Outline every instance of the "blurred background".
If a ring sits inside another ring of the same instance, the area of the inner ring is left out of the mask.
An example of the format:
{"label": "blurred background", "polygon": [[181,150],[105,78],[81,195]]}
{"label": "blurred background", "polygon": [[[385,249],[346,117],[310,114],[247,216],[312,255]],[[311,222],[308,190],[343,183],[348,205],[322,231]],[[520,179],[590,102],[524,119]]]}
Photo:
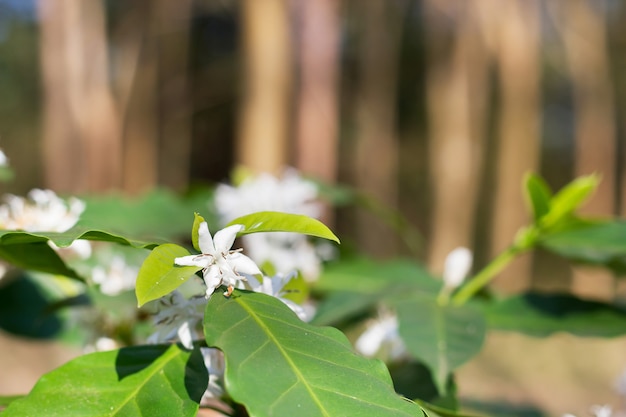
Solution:
{"label": "blurred background", "polygon": [[[33,187],[48,187],[60,193],[82,195],[115,191],[134,196],[158,186],[183,191],[198,183],[227,181],[234,167],[279,173],[288,165],[328,183],[353,186],[389,209],[399,211],[423,236],[421,244],[411,246],[400,240],[392,229],[363,209],[346,207],[327,214],[327,223],[361,250],[380,257],[410,256],[426,263],[434,272],[441,272],[446,254],[457,246],[471,247],[477,268],[510,243],[517,229],[528,220],[520,186],[525,172],[540,172],[555,190],[579,174],[601,173],[601,187],[585,209],[587,214],[612,217],[626,212],[625,142],[626,120],[626,3],[616,0],[239,0],[39,0],[0,0],[0,143],[17,175],[4,191],[23,195]],[[591,298],[611,299],[621,292],[619,281],[602,271],[570,267],[542,253],[521,259],[494,284],[505,293],[533,287],[542,290],[568,289]]]}

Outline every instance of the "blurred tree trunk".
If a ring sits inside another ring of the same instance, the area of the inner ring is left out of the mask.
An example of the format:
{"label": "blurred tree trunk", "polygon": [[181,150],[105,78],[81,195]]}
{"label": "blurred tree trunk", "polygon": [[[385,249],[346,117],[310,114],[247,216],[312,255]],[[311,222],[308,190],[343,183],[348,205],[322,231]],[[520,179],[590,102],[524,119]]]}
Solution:
{"label": "blurred tree trunk", "polygon": [[[300,82],[299,87],[295,158],[297,168],[307,175],[311,175],[328,183],[336,183],[338,166],[338,125],[339,111],[338,102],[340,21],[339,16],[340,0],[320,0],[309,2],[301,2],[297,4],[298,27],[300,28],[299,63]],[[330,209],[325,211],[324,218],[325,223],[332,224]]]}
{"label": "blurred tree trunk", "polygon": [[[602,179],[598,190],[580,211],[589,214],[611,216],[616,214],[617,147],[611,76],[609,70],[609,59],[606,35],[607,29],[604,15],[607,6],[604,1],[592,3],[585,0],[562,1],[551,3],[554,20],[563,40],[568,65],[572,80],[575,114],[575,174],[579,176],[596,172],[600,174]],[[575,268],[573,279],[573,290],[582,292],[587,296],[594,296],[607,298],[612,296],[612,275],[605,270],[586,268]]]}
{"label": "blurred tree trunk", "polygon": [[[529,221],[521,187],[525,172],[537,170],[540,147],[540,52],[540,3],[536,0],[511,0],[507,1],[493,0],[485,5],[482,9],[493,30],[490,34],[497,62],[498,79],[500,95],[499,117],[497,123],[498,150],[494,202],[492,249],[494,255],[506,248],[512,241],[518,229]],[[532,265],[530,256],[524,256],[513,263],[494,284],[498,289],[517,292],[528,285]]]}
{"label": "blurred tree trunk", "polygon": [[[354,184],[358,189],[393,209],[397,206],[398,190],[398,141],[395,122],[396,109],[397,69],[399,58],[399,45],[403,15],[401,2],[368,1],[355,3],[359,5],[355,11],[363,25],[360,29],[358,43],[358,80],[355,105],[356,139],[353,150],[354,154],[352,173]],[[382,256],[395,255],[397,248],[397,239],[394,233],[379,219],[367,212],[359,211],[356,216],[356,236],[361,249],[366,253]]]}
{"label": "blurred tree trunk", "polygon": [[188,86],[188,72],[191,8],[190,0],[173,3],[165,0],[160,0],[153,2],[135,2],[124,15],[114,35],[119,57],[117,61],[117,91],[124,118],[124,170],[123,187],[126,192],[134,194],[158,185],[163,185],[180,189],[188,185],[191,138],[191,113]]}
{"label": "blurred tree trunk", "polygon": [[158,180],[158,138],[159,134],[157,108],[158,89],[157,23],[158,18],[151,3],[137,1],[125,15],[114,33],[114,37],[119,53],[116,70],[119,75],[117,79],[118,95],[124,119],[123,190],[130,194],[135,194],[146,190],[156,185]]}
{"label": "blurred tree trunk", "polygon": [[41,24],[41,60],[44,90],[44,124],[43,141],[45,185],[58,191],[69,192],[101,191],[121,186],[121,140],[119,120],[109,83],[109,64],[103,5],[101,1],[61,0],[48,0],[37,3]]}
{"label": "blurred tree trunk", "polygon": [[[430,0],[427,4],[427,34],[428,56],[427,91],[431,185],[432,189],[432,223],[428,263],[432,271],[442,272],[445,256],[457,246],[472,247],[478,194],[479,177],[483,159],[487,118],[485,107],[488,94],[488,60],[478,24],[475,4],[466,2]],[[453,23],[442,24],[441,18],[453,18]],[[446,48],[442,43],[449,37],[450,46]],[[439,33],[453,29],[452,33]]]}
{"label": "blurred tree trunk", "polygon": [[189,91],[189,55],[191,24],[192,0],[180,0],[173,2],[169,0],[160,0],[154,5],[157,9],[158,29],[158,82],[160,94],[159,99],[160,106],[159,110],[160,132],[159,184],[177,189],[184,189],[189,184],[191,141],[191,125],[192,103]]}
{"label": "blurred tree trunk", "polygon": [[339,24],[339,0],[319,0],[310,2],[301,2],[297,4],[298,26],[300,28],[299,69],[300,76],[296,133],[297,148],[295,158],[297,167],[304,172],[329,182],[335,182],[337,171],[338,129],[338,94]]}
{"label": "blurred tree trunk", "polygon": [[290,103],[292,62],[290,50],[289,4],[288,0],[243,0],[241,4],[243,49],[243,95],[241,104],[238,139],[236,145],[236,163],[241,164],[255,171],[279,172],[288,162],[288,133],[290,114]]}

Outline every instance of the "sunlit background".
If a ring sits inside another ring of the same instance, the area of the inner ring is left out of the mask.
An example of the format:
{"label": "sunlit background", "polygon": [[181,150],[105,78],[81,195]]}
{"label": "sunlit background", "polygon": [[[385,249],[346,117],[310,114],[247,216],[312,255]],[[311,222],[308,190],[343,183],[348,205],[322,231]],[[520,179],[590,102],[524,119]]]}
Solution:
{"label": "sunlit background", "polygon": [[[423,237],[409,242],[399,239],[392,228],[361,208],[344,208],[326,214],[326,220],[343,239],[380,258],[401,255],[421,260],[435,272],[441,272],[446,253],[460,245],[474,249],[477,268],[509,244],[518,228],[528,220],[520,185],[525,172],[539,171],[555,189],[576,176],[596,172],[602,175],[601,187],[584,211],[607,217],[626,213],[625,143],[626,111],[626,3],[616,0],[240,0],[39,0],[0,0],[0,144],[17,175],[2,191],[23,194],[34,187],[47,187],[63,194],[81,195],[117,191],[133,196],[160,186],[182,192],[197,183],[226,181],[235,167],[278,173],[288,166],[328,183],[352,186],[374,199],[368,204],[387,214],[397,209]],[[559,398],[550,398],[543,385],[526,378],[554,365],[541,358],[521,366],[519,356],[567,354],[570,339],[554,340],[548,347],[540,341],[522,340],[526,347],[504,359],[491,356],[518,345],[501,335],[500,345],[488,345],[482,358],[484,375],[476,365],[460,378],[469,396],[498,395],[521,406],[557,408],[574,396],[577,404],[612,402],[611,384],[626,363],[624,340],[584,342],[550,382]],[[608,300],[621,293],[619,283],[605,272],[572,268],[546,255],[522,258],[494,284],[502,291],[571,289],[584,296]],[[0,371],[0,388],[7,386]],[[587,366],[577,363],[581,354]]]}

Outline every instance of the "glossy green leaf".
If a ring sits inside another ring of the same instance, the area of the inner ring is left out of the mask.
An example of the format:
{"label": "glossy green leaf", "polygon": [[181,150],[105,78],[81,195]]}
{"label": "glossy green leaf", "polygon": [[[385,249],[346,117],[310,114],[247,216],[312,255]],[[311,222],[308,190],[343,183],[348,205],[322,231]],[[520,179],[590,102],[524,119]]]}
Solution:
{"label": "glossy green leaf", "polygon": [[27,396],[12,402],[3,413],[1,417],[105,417],[183,417],[196,415],[201,397],[208,384],[208,375],[199,350],[189,352],[175,345],[160,345],[125,348],[115,351],[92,353],[73,360],[42,377]]}
{"label": "glossy green leaf", "polygon": [[174,262],[175,258],[191,255],[184,247],[173,244],[164,244],[155,248],[145,260],[139,271],[136,284],[136,294],[139,307],[150,301],[155,300],[168,294],[173,291],[185,282],[194,274],[201,269],[200,267],[186,266],[177,266]]}
{"label": "glossy green leaf", "polygon": [[205,222],[205,219],[197,213],[194,213],[194,221],[192,227],[192,233],[191,235],[193,248],[200,252],[201,252],[201,250],[199,244],[199,227],[201,223]]}
{"label": "glossy green leaf", "polygon": [[264,211],[243,216],[233,220],[227,225],[240,224],[246,227],[238,235],[262,232],[290,232],[299,233],[331,240],[340,243],[339,239],[329,228],[319,221],[308,216],[278,212]]}
{"label": "glossy green leaf", "polygon": [[301,417],[316,416],[423,416],[420,407],[400,397],[394,392],[392,382],[387,369],[382,362],[364,358],[353,353],[350,343],[343,334],[334,328],[313,326],[299,320],[296,315],[277,299],[263,294],[237,291],[229,298],[219,295],[211,296],[206,309],[204,326],[207,345],[221,348],[226,358],[225,387],[234,400],[245,405],[251,417],[270,416],[296,416]]}
{"label": "glossy green leaf", "polygon": [[546,182],[539,176],[535,174],[527,174],[525,178],[525,194],[533,214],[534,221],[537,222],[546,214],[550,211],[550,201],[552,197],[552,193]]}
{"label": "glossy green leaf", "polygon": [[73,269],[67,266],[54,249],[44,242],[35,242],[37,243],[0,245],[0,258],[5,261],[19,268],[29,270],[62,275],[83,281],[83,279]]}
{"label": "glossy green leaf", "polygon": [[399,332],[408,350],[429,367],[440,394],[445,393],[446,382],[452,371],[473,357],[480,351],[485,337],[486,327],[483,315],[476,309],[470,306],[457,307],[452,305],[440,306],[433,297],[421,296],[414,296],[394,301],[398,319]]}
{"label": "glossy green leaf", "polygon": [[552,227],[562,220],[566,218],[574,212],[590,195],[597,187],[599,183],[599,177],[595,175],[580,177],[574,180],[557,192],[551,200],[550,211],[542,219],[542,225],[548,228]]}
{"label": "glossy green leaf", "polygon": [[538,243],[542,248],[562,256],[570,260],[590,264],[605,266],[621,273],[626,272],[626,221],[614,221],[582,224],[578,227],[549,234]]}
{"label": "glossy green leaf", "polygon": [[482,305],[490,327],[494,329],[518,332],[539,337],[544,337],[556,332],[567,332],[578,336],[589,337],[614,337],[626,334],[626,311],[611,305],[600,302],[580,299],[568,294],[544,294],[531,293],[512,297]]}

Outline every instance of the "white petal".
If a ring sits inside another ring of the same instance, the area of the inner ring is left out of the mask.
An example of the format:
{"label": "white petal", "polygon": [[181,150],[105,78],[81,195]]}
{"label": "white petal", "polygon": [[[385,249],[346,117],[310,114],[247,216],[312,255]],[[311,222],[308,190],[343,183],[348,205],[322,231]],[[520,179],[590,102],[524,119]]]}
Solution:
{"label": "white petal", "polygon": [[204,278],[205,283],[207,287],[206,294],[210,295],[214,292],[217,287],[221,285],[222,281],[222,278],[218,267],[214,266],[205,271]]}
{"label": "white petal", "polygon": [[188,255],[190,256],[179,257],[175,258],[174,263],[179,266],[193,266],[203,268],[207,268],[212,262],[212,256],[194,255]]}
{"label": "white petal", "polygon": [[211,255],[215,254],[215,250],[212,237],[208,228],[208,224],[206,222],[202,222],[199,227],[198,232],[198,244],[200,249],[202,253],[207,254],[211,254]]}
{"label": "white petal", "polygon": [[246,256],[240,253],[233,253],[228,256],[227,259],[230,264],[235,272],[239,274],[245,274],[254,275],[261,274],[260,270],[254,261]]}
{"label": "white petal", "polygon": [[188,349],[193,349],[193,338],[191,333],[190,322],[186,321],[182,323],[177,332],[179,338],[184,347]]}
{"label": "white petal", "polygon": [[243,225],[231,225],[217,232],[214,237],[215,251],[219,253],[224,253],[229,251],[233,244],[236,237],[237,233],[241,231],[244,227]]}

